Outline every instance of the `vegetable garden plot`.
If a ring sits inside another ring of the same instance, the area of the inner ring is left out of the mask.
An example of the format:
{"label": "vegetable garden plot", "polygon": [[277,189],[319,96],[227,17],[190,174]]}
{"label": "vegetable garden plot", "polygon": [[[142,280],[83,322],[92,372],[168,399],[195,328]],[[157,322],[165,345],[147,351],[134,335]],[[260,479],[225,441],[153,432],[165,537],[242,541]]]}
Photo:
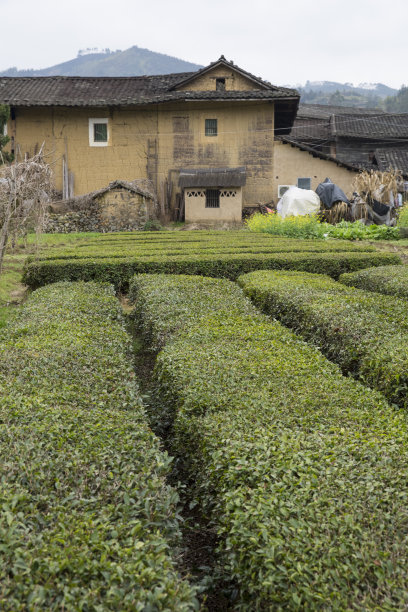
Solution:
{"label": "vegetable garden plot", "polygon": [[408,266],[389,266],[383,267],[369,269],[363,272],[357,272],[344,274],[340,276],[339,281],[346,285],[356,287],[365,290],[395,296],[402,298],[408,298]]}
{"label": "vegetable garden plot", "polygon": [[164,422],[173,419],[172,440],[180,455],[188,459],[199,500],[211,514],[219,532],[220,571],[239,585],[233,609],[402,610],[408,606],[408,483],[406,478],[408,430],[406,415],[393,410],[379,394],[340,374],[339,368],[279,324],[256,312],[235,286],[225,280],[140,275],[131,282],[131,296],[137,300],[136,318],[155,346],[165,346],[158,356],[154,375],[161,392]]}
{"label": "vegetable garden plot", "polygon": [[390,401],[408,408],[408,305],[405,300],[367,292],[340,284],[325,276],[304,273],[261,271],[239,277],[238,282],[257,307],[299,333],[307,340],[315,344],[332,360],[339,364],[344,372],[350,372],[366,384],[382,391]]}
{"label": "vegetable garden plot", "polygon": [[1,444],[0,453],[2,466],[0,518],[1,537],[0,558],[0,610],[177,610],[190,611],[198,609],[194,591],[177,573],[172,551],[179,534],[176,492],[165,482],[172,463],[148,426],[130,363],[130,343],[122,322],[120,307],[110,288],[99,285],[63,283],[39,290],[32,295],[15,321],[1,332],[0,387]]}

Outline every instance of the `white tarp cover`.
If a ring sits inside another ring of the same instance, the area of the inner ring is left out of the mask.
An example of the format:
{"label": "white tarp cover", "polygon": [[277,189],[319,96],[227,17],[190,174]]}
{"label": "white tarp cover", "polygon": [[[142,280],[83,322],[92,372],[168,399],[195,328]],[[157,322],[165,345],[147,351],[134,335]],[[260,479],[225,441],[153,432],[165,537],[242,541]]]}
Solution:
{"label": "white tarp cover", "polygon": [[295,186],[291,186],[285,193],[277,205],[277,212],[283,218],[290,216],[308,215],[311,214],[318,213],[320,208],[320,197],[312,190],[307,190],[299,188]]}

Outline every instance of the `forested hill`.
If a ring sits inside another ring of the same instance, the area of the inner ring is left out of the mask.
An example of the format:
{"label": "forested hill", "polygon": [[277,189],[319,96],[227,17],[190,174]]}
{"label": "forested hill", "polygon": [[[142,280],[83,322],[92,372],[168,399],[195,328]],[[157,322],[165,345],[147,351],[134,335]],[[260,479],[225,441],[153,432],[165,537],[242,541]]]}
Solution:
{"label": "forested hill", "polygon": [[90,49],[80,51],[75,59],[40,70],[20,70],[13,68],[0,72],[0,76],[52,76],[56,75],[69,76],[135,76],[195,71],[201,68],[202,66],[163,54],[134,46],[126,50],[112,51],[108,49],[101,51]]}
{"label": "forested hill", "polygon": [[398,91],[381,83],[365,83],[355,86],[349,83],[342,83],[327,81],[313,82],[307,81],[305,85],[297,88],[301,94],[301,103],[326,104],[340,106],[354,106],[362,108],[373,108],[375,107],[384,108],[384,100],[388,97],[393,97]]}

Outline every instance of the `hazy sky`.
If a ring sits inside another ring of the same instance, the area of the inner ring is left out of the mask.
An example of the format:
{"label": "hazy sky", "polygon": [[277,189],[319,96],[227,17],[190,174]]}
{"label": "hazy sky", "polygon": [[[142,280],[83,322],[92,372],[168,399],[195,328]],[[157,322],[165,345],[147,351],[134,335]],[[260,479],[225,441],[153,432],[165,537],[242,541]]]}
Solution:
{"label": "hazy sky", "polygon": [[15,66],[19,68],[43,68],[74,58],[79,50],[89,47],[125,49],[135,45],[204,65],[223,55],[243,68],[275,84],[304,84],[306,80],[328,80],[358,84],[362,82],[380,82],[396,88],[408,83],[408,0],[200,0],[109,0],[0,0],[0,71]]}

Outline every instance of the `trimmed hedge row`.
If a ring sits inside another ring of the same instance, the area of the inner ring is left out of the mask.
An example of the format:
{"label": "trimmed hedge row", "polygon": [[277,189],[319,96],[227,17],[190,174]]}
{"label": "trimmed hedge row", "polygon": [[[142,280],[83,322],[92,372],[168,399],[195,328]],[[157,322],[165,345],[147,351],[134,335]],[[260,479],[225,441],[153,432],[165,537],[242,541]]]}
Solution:
{"label": "trimmed hedge row", "polygon": [[[167,343],[156,359],[155,378],[161,393],[164,420],[174,417],[172,440],[180,455],[188,460],[199,500],[210,513],[219,533],[220,570],[224,579],[229,577],[237,587],[236,610],[404,610],[408,604],[408,552],[407,544],[408,500],[408,424],[404,415],[390,409],[381,395],[340,374],[339,368],[282,326],[253,310],[240,291],[225,280],[141,275],[131,281],[131,294],[137,301],[137,320],[157,345]],[[180,306],[192,300],[188,317]]]}
{"label": "trimmed hedge row", "polygon": [[0,485],[0,610],[133,610],[197,610],[198,606],[193,589],[177,573],[171,547],[177,543],[179,534],[178,499],[176,492],[165,483],[172,462],[148,426],[131,367],[130,346],[124,327],[119,306],[111,288],[88,284],[56,284],[34,293],[14,322],[0,333],[0,402],[1,436],[0,451],[2,474]]}
{"label": "trimmed hedge row", "polygon": [[339,281],[345,285],[352,286],[369,291],[396,296],[402,298],[408,298],[408,266],[380,266],[382,267],[369,269],[362,272],[347,273],[343,274],[339,277]]}
{"label": "trimmed hedge row", "polygon": [[368,267],[401,263],[398,255],[386,253],[342,252],[340,253],[279,253],[247,254],[197,254],[173,256],[159,255],[150,257],[85,259],[38,261],[26,263],[23,275],[23,282],[34,288],[53,282],[65,280],[76,281],[80,280],[109,282],[114,284],[117,290],[127,290],[130,278],[136,273],[156,273],[201,275],[213,277],[221,277],[233,280],[244,273],[259,269],[293,269],[325,273],[337,279],[340,274]]}
{"label": "trimmed hedge row", "polygon": [[408,408],[408,303],[404,300],[367,292],[340,284],[325,276],[295,272],[284,272],[260,271],[239,277],[238,282],[257,307],[299,333],[307,340],[317,345],[328,358],[339,364],[344,372],[348,372],[362,380],[366,384],[378,389],[392,402]]}
{"label": "trimmed hedge row", "polygon": [[375,252],[374,247],[370,246],[365,247],[351,242],[312,240],[298,240],[281,238],[264,240],[249,240],[244,232],[241,238],[225,235],[224,240],[215,239],[211,236],[198,240],[179,241],[175,239],[162,241],[158,239],[141,241],[129,239],[93,242],[50,249],[36,256],[32,256],[28,259],[32,261],[56,259],[60,260],[67,259],[100,258],[148,256],[149,255],[182,255],[203,253],[207,254],[216,253],[265,253],[288,252],[315,252],[319,253],[332,252]]}

